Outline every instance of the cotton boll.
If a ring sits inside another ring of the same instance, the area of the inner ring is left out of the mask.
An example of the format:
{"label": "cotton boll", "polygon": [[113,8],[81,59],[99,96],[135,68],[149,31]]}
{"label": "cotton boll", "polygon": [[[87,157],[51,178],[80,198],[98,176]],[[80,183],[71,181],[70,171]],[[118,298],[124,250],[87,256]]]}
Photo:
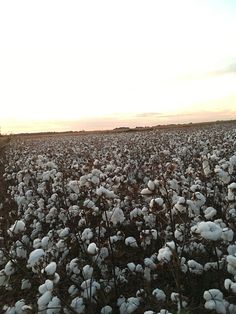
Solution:
{"label": "cotton boll", "polygon": [[234,237],[234,233],[232,229],[228,228],[223,228],[222,233],[222,234],[221,238],[225,241],[230,242],[232,241]]}
{"label": "cotton boll", "polygon": [[6,271],[2,269],[0,272],[0,287],[5,285],[7,282],[8,277],[5,272]]}
{"label": "cotton boll", "polygon": [[125,240],[125,245],[133,248],[137,248],[138,246],[136,239],[133,237],[127,237]]}
{"label": "cotton boll", "polygon": [[93,272],[93,267],[92,267],[89,265],[85,265],[83,268],[82,272],[84,279],[87,279],[92,278]]}
{"label": "cotton boll", "polygon": [[235,275],[236,275],[236,257],[231,255],[228,255],[226,259],[228,264],[227,265],[227,271],[232,274]]}
{"label": "cotton boll", "polygon": [[98,249],[95,243],[90,243],[87,249],[88,254],[92,255],[96,255],[98,253]]}
{"label": "cotton boll", "polygon": [[189,270],[192,274],[193,273],[197,275],[201,275],[202,274],[204,269],[202,265],[193,260],[189,260],[187,263],[189,268]]}
{"label": "cotton boll", "polygon": [[79,297],[77,297],[73,299],[71,303],[71,307],[79,314],[80,314],[84,313],[85,309],[85,307],[84,303],[83,298]]}
{"label": "cotton boll", "polygon": [[32,267],[36,265],[34,264],[36,264],[42,259],[45,254],[44,250],[42,249],[36,249],[30,253],[28,261],[29,266]]}
{"label": "cotton boll", "polygon": [[69,236],[70,232],[70,228],[67,227],[65,228],[59,233],[59,237],[61,238],[65,238]]}
{"label": "cotton boll", "polygon": [[59,314],[61,309],[61,302],[59,298],[55,296],[55,298],[54,296],[50,302],[49,302],[47,307],[48,307],[46,314]]}
{"label": "cotton boll", "polygon": [[68,294],[69,293],[71,297],[75,296],[79,291],[77,287],[75,285],[71,285],[68,290]]}
{"label": "cotton boll", "polygon": [[152,295],[156,297],[155,298],[158,300],[156,301],[162,301],[163,303],[166,299],[166,296],[163,290],[157,288],[153,290]]}
{"label": "cotton boll", "polygon": [[132,263],[128,263],[127,265],[128,269],[132,272],[134,272],[136,267],[134,263],[130,262]]}
{"label": "cotton boll", "polygon": [[31,288],[31,284],[29,280],[27,279],[22,279],[21,284],[21,290],[31,289],[29,288]]}
{"label": "cotton boll", "polygon": [[155,183],[153,181],[149,180],[147,186],[148,184],[148,188],[150,191],[154,191],[155,189]]}
{"label": "cotton boll", "polygon": [[45,271],[47,275],[53,275],[55,273],[57,266],[58,265],[54,262],[52,262],[45,267]]}
{"label": "cotton boll", "polygon": [[37,302],[39,310],[45,309],[49,302],[51,301],[52,297],[52,292],[50,291],[46,291],[38,300]]}
{"label": "cotton boll", "polygon": [[153,193],[150,189],[146,188],[145,188],[141,190],[141,195],[145,195],[144,196],[146,195],[147,196],[152,194]]}
{"label": "cotton boll", "polygon": [[72,260],[71,261],[69,265],[70,270],[75,274],[80,274],[79,262],[78,258],[76,258]]}
{"label": "cotton boll", "polygon": [[93,233],[91,229],[89,228],[85,228],[83,232],[82,233],[81,237],[82,241],[87,242],[85,243],[89,243],[93,236]]}
{"label": "cotton boll", "polygon": [[213,207],[209,207],[204,210],[204,215],[207,220],[212,219],[217,213],[216,209],[213,208]]}
{"label": "cotton boll", "polygon": [[216,241],[220,239],[222,234],[222,230],[221,227],[213,222],[209,221],[205,222],[200,222],[197,226],[196,232],[199,233],[200,233],[201,236],[207,240],[209,240]]}
{"label": "cotton boll", "polygon": [[21,232],[25,231],[25,223],[21,220],[19,220],[15,222],[9,229],[9,233],[11,234],[15,233],[13,234],[17,234]]}
{"label": "cotton boll", "polygon": [[15,263],[12,261],[8,261],[8,262],[5,266],[4,271],[7,276],[13,275],[16,271],[16,260]]}
{"label": "cotton boll", "polygon": [[15,303],[15,313],[18,314],[24,314],[23,307],[25,306],[25,302],[24,299],[22,299],[18,301]]}
{"label": "cotton boll", "polygon": [[233,291],[231,292],[236,293],[236,283],[233,282],[229,279],[225,279],[224,284],[225,289],[231,291],[229,292]]}
{"label": "cotton boll", "polygon": [[226,314],[226,309],[223,298],[223,295],[221,291],[217,289],[211,289],[207,291],[205,291],[203,296],[206,301],[205,304],[205,308],[211,310],[215,310],[216,312],[217,313],[222,314]]}
{"label": "cotton boll", "polygon": [[166,247],[159,249],[158,254],[158,260],[162,262],[166,263],[170,261],[172,256],[172,252],[169,247]]}
{"label": "cotton boll", "polygon": [[112,307],[108,305],[107,305],[102,308],[100,313],[103,314],[112,314]]}

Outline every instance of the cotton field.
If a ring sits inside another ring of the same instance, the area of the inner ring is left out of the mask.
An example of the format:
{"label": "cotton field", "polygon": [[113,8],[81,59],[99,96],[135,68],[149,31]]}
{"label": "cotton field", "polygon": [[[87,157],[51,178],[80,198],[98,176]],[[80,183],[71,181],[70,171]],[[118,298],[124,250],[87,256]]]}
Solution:
{"label": "cotton field", "polygon": [[180,313],[236,313],[236,123],[221,124],[206,126],[137,132],[43,137],[14,137],[1,155],[1,166],[2,170],[0,216],[1,233],[0,244],[0,313],[16,314],[31,313],[51,314],[62,313],[121,313],[169,314]]}

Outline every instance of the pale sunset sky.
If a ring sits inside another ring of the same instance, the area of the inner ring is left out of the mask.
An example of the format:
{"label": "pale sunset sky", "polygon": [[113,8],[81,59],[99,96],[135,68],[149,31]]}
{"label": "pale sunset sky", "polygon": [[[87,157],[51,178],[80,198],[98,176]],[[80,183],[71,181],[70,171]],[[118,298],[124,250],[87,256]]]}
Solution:
{"label": "pale sunset sky", "polygon": [[21,1],[8,0],[0,2],[0,122],[2,133],[52,131],[110,129],[122,126],[148,126],[162,124],[236,119],[236,0],[157,0],[153,1],[125,0],[105,0],[63,1],[59,0]]}

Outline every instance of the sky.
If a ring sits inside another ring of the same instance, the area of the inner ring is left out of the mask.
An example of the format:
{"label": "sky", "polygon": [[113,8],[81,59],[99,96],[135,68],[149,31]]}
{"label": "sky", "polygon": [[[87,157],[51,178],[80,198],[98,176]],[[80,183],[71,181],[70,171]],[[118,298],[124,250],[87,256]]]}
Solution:
{"label": "sky", "polygon": [[22,1],[0,1],[0,125],[2,133],[53,131],[110,129],[123,126],[150,126],[159,124],[180,123],[236,119],[236,0],[167,0],[144,1],[135,0],[65,1],[58,0]]}

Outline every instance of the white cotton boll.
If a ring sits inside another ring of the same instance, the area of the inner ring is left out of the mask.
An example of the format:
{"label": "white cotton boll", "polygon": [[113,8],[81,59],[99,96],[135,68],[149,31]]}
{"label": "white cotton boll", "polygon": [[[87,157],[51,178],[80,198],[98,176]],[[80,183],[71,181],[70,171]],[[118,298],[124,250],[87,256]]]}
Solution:
{"label": "white cotton boll", "polygon": [[85,309],[85,307],[84,303],[83,298],[79,297],[77,297],[73,299],[71,303],[71,307],[79,314],[80,314],[84,313]]}
{"label": "white cotton boll", "polygon": [[127,265],[128,269],[132,272],[134,272],[136,267],[134,263],[130,262],[132,263],[128,263]]}
{"label": "white cotton boll", "polygon": [[25,248],[23,247],[25,246],[17,246],[16,250],[16,254],[18,258],[23,258],[24,260],[27,256],[27,252]]}
{"label": "white cotton boll", "polygon": [[145,195],[143,196],[147,195],[151,195],[153,192],[147,188],[145,188],[141,190],[141,195]]}
{"label": "white cotton boll", "polygon": [[211,172],[210,165],[208,159],[205,158],[203,161],[202,165],[205,176],[207,177],[209,176]]}
{"label": "white cotton boll", "polygon": [[5,285],[7,282],[8,276],[6,275],[4,270],[2,269],[0,272],[0,287]]}
{"label": "white cotton boll", "polygon": [[83,268],[82,272],[84,279],[88,279],[92,278],[93,272],[93,267],[89,265],[85,265]]}
{"label": "white cotton boll", "polygon": [[96,255],[98,253],[98,249],[95,243],[90,243],[87,249],[88,254],[92,255]]}
{"label": "white cotton boll", "polygon": [[139,208],[134,208],[130,213],[130,219],[132,219],[143,216],[143,213],[141,209]]}
{"label": "white cotton boll", "polygon": [[37,302],[39,309],[45,309],[48,303],[51,301],[52,297],[52,292],[50,291],[46,291],[38,300]]}
{"label": "white cotton boll", "polygon": [[169,247],[166,247],[159,249],[158,253],[158,257],[157,257],[159,261],[164,262],[166,263],[170,261],[172,257],[172,252]]}
{"label": "white cotton boll", "polygon": [[152,191],[156,190],[155,189],[155,183],[153,181],[149,180],[147,185],[149,190]]}
{"label": "white cotton boll", "polygon": [[156,297],[155,298],[158,300],[156,301],[163,301],[163,303],[166,299],[166,295],[163,290],[157,288],[153,290],[152,295]]}
{"label": "white cotton boll", "polygon": [[150,258],[145,258],[144,261],[144,265],[152,270],[155,270],[156,269],[156,265],[152,259]]}
{"label": "white cotton boll", "polygon": [[94,175],[93,175],[90,180],[91,180],[91,182],[95,185],[99,185],[100,184],[100,180],[98,176]]}
{"label": "white cotton boll", "polygon": [[36,249],[41,248],[41,239],[37,238],[35,240],[34,238],[33,244],[33,248]]}
{"label": "white cotton boll", "polygon": [[137,310],[140,304],[140,303],[139,299],[134,297],[131,297],[127,299],[127,302],[122,303],[120,307],[120,314],[127,314],[132,313]]}
{"label": "white cotton boll", "polygon": [[113,224],[115,226],[119,223],[123,223],[125,219],[125,217],[122,209],[121,209],[117,207],[113,209],[112,212],[111,217],[110,215],[110,220]]}
{"label": "white cotton boll", "polygon": [[236,293],[236,283],[233,282],[229,279],[225,279],[224,284],[225,289],[234,292],[232,293]]}
{"label": "white cotton boll", "polygon": [[79,291],[77,287],[75,285],[71,285],[68,290],[68,294],[69,293],[71,297],[75,296]]}
{"label": "white cotton boll", "polygon": [[143,275],[145,280],[148,282],[151,282],[151,269],[149,267],[145,267],[144,270],[144,275]]}
{"label": "white cotton boll", "polygon": [[48,307],[46,314],[59,314],[61,309],[61,302],[59,298],[55,296],[55,298],[54,296],[50,302],[49,302],[47,307]]}
{"label": "white cotton boll", "polygon": [[77,180],[73,180],[69,182],[68,185],[68,186],[74,193],[79,194],[79,182]]}
{"label": "white cotton boll", "polygon": [[83,232],[82,233],[81,237],[82,241],[86,241],[84,242],[89,243],[93,236],[93,233],[91,229],[89,228],[85,228]]}
{"label": "white cotton boll", "polygon": [[67,227],[65,228],[61,231],[60,230],[59,237],[62,238],[66,238],[70,233],[70,228]]}
{"label": "white cotton boll", "polygon": [[228,264],[227,265],[227,271],[232,274],[235,275],[236,275],[236,257],[231,255],[228,255],[226,259]]}
{"label": "white cotton boll", "polygon": [[27,279],[22,279],[21,284],[21,290],[31,289],[29,288],[31,288],[31,284],[29,280]]}
{"label": "white cotton boll", "polygon": [[204,215],[207,220],[208,218],[208,220],[213,218],[217,213],[216,209],[213,208],[213,207],[209,207],[204,210]]}
{"label": "white cotton boll", "polygon": [[127,237],[125,240],[125,245],[128,246],[132,247],[133,248],[137,248],[138,246],[136,239],[133,237]]}
{"label": "white cotton boll", "polygon": [[200,222],[197,226],[197,228],[196,232],[200,233],[201,236],[207,240],[209,240],[216,241],[220,239],[222,234],[222,230],[221,227],[213,222],[209,221],[205,222]]}
{"label": "white cotton boll", "polygon": [[211,290],[205,291],[203,296],[206,301],[205,304],[205,308],[211,310],[215,310],[217,313],[222,314],[226,314],[226,310],[223,298],[223,295],[221,291],[217,289],[209,289]]}
{"label": "white cotton boll", "polygon": [[234,237],[234,233],[232,229],[228,228],[223,228],[222,233],[222,234],[221,238],[225,241],[231,242],[232,241]]}
{"label": "white cotton boll", "polygon": [[147,310],[149,311],[145,311],[144,314],[155,314],[157,313],[151,310]]}
{"label": "white cotton boll", "polygon": [[42,249],[36,249],[30,253],[28,261],[29,266],[33,267],[36,264],[40,261],[45,254],[44,250]]}
{"label": "white cotton boll", "polygon": [[75,274],[80,274],[79,262],[78,258],[74,258],[74,259],[70,261],[69,267],[71,271]]}
{"label": "white cotton boll", "polygon": [[187,263],[189,268],[189,270],[192,274],[193,273],[197,275],[201,275],[202,274],[204,269],[202,265],[193,260],[189,260]]}
{"label": "white cotton boll", "polygon": [[107,189],[102,186],[96,189],[96,193],[98,196],[102,196],[103,195],[107,198],[109,199],[110,197],[111,199],[116,197],[116,196],[113,191],[111,191]]}
{"label": "white cotton boll", "polygon": [[8,276],[13,275],[16,271],[16,265],[15,267],[16,260],[14,264],[13,261],[8,261],[8,262],[5,266],[4,270],[6,275]]}
{"label": "white cotton boll", "polygon": [[112,314],[112,307],[108,305],[107,305],[102,308],[100,313],[103,314]]}
{"label": "white cotton boll", "polygon": [[23,314],[24,312],[22,308],[25,306],[25,301],[22,299],[18,301],[15,303],[15,313],[18,314]]}
{"label": "white cotton boll", "polygon": [[46,249],[48,247],[49,243],[49,238],[50,237],[46,236],[42,238],[41,242],[42,248]]}
{"label": "white cotton boll", "polygon": [[19,220],[15,222],[9,229],[10,233],[18,234],[19,233],[25,231],[25,223],[21,220]]}
{"label": "white cotton boll", "polygon": [[48,275],[53,275],[55,273],[57,266],[58,265],[54,262],[52,262],[45,267],[45,271],[47,274]]}

